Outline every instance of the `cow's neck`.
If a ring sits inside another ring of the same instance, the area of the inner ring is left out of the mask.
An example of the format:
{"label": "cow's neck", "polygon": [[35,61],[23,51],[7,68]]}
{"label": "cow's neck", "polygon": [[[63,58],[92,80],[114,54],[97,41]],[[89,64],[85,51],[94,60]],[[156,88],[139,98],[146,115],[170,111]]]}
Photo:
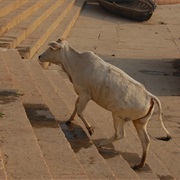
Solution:
{"label": "cow's neck", "polygon": [[68,44],[67,43],[65,47],[64,47],[65,49],[63,66],[64,70],[68,76],[70,80],[71,82],[72,80],[73,72],[76,72],[78,61],[78,60],[80,56],[80,52],[79,52],[72,47]]}

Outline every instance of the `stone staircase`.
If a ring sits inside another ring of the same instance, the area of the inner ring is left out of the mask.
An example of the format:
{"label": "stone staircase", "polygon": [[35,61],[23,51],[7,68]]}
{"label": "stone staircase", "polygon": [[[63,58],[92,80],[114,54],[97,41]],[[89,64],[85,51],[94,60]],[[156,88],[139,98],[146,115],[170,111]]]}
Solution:
{"label": "stone staircase", "polygon": [[58,38],[65,38],[78,17],[79,14],[84,4],[85,0],[38,0],[40,1],[34,0],[8,0],[6,1],[1,1],[0,4],[0,47],[9,48],[16,48],[19,52],[22,58],[32,58],[39,48],[45,43],[49,36],[53,34],[55,29],[60,29],[58,34]]}
{"label": "stone staircase", "polygon": [[[157,142],[153,142],[151,151],[148,156],[146,167],[143,170],[135,171],[130,167],[140,160],[141,152],[141,144],[132,125],[128,124],[126,128],[127,134],[127,138],[121,140],[121,142],[116,142],[106,148],[99,149],[95,146],[97,142],[112,135],[114,131],[110,113],[97,106],[94,102],[90,102],[85,112],[85,115],[90,123],[95,127],[95,133],[90,138],[81,120],[77,116],[75,121],[71,126],[67,126],[65,123],[72,113],[77,96],[74,92],[72,85],[64,74],[60,69],[56,70],[52,69],[46,70],[42,69],[37,60],[38,53],[45,49],[47,42],[61,37],[65,38],[76,20],[84,3],[84,0],[45,0],[41,1],[29,0],[10,0],[0,1],[0,15],[2,19],[0,43],[2,48],[0,48],[0,179],[160,179],[167,178],[171,179],[180,177],[179,171],[170,169],[174,160],[172,156],[167,157],[162,152],[161,159],[157,156],[156,149],[159,153],[164,150],[164,141],[160,147]],[[169,147],[178,152],[177,148],[172,142]],[[170,163],[164,164],[162,158],[167,158]],[[128,135],[133,133],[133,137]]]}
{"label": "stone staircase", "polygon": [[[120,142],[116,142],[105,148],[99,149],[95,146],[101,139],[109,137],[113,132],[113,128],[111,114],[99,107],[95,103],[90,102],[85,112],[85,115],[90,123],[95,127],[95,133],[90,138],[81,120],[77,117],[75,122],[69,127],[65,123],[69,117],[74,107],[74,103],[77,97],[73,90],[72,85],[61,71],[53,70],[44,70],[39,64],[37,60],[23,60],[16,49],[0,49],[0,112],[4,114],[0,118],[0,163],[0,179],[13,179],[17,178],[22,179],[163,179],[159,177],[177,178],[179,174],[177,170],[172,171],[170,167],[173,164],[164,164],[156,154],[163,151],[164,146],[159,146],[159,142],[153,142],[152,147],[148,156],[146,167],[139,171],[135,171],[130,167],[140,160],[141,150],[141,144],[131,123],[126,126],[127,137]],[[174,151],[178,150],[173,142],[169,144]],[[173,157],[169,158],[169,162],[174,162]],[[165,153],[162,158],[166,156]]]}

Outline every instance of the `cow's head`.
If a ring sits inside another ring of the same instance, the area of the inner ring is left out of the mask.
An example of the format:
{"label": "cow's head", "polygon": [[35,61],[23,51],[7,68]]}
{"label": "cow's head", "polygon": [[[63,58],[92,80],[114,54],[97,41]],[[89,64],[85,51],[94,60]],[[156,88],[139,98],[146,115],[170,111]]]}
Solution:
{"label": "cow's head", "polygon": [[48,62],[56,64],[62,63],[60,62],[62,58],[63,60],[64,53],[63,55],[63,50],[66,42],[64,40],[60,39],[56,40],[58,41],[53,41],[49,43],[48,42],[49,47],[46,51],[39,56],[39,61],[43,63],[44,62]]}

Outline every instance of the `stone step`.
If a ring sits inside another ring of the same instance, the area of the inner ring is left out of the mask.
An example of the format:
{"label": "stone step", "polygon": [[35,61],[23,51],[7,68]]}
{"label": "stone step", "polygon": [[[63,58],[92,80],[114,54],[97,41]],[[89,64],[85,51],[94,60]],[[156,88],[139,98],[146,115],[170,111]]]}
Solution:
{"label": "stone step", "polygon": [[[2,60],[3,57],[1,53],[0,54],[0,64],[1,62],[0,71],[0,87],[4,89],[12,89],[12,80],[7,72],[7,69],[3,61]],[[0,136],[0,179],[7,179],[7,174],[4,166],[4,162],[3,158],[2,149],[1,151],[2,147],[1,140],[2,140]],[[3,103],[1,99],[2,98],[0,94],[0,124],[1,122],[1,121],[4,115],[3,113],[2,104]],[[3,50],[1,49],[0,49],[1,52]]]}
{"label": "stone step", "polygon": [[[33,0],[29,1],[25,0],[20,2],[27,2],[23,4],[15,10],[2,17],[1,16],[0,29],[0,35],[1,35],[5,32],[9,30],[16,25],[19,24],[19,23],[30,15],[32,14],[48,1],[44,0],[42,0],[36,1],[38,0]],[[9,40],[7,39],[5,39],[5,42]],[[13,2],[12,0],[11,1],[10,3],[14,3]]]}
{"label": "stone step", "polygon": [[29,1],[30,0],[22,0],[24,1],[20,0],[16,0],[12,1],[13,0],[7,0],[5,1],[1,0],[0,3],[0,17],[4,16],[12,11],[13,11],[23,4]]}
{"label": "stone step", "polygon": [[63,2],[62,0],[53,0],[49,1],[46,1],[46,3],[40,7],[39,8],[39,9],[26,18],[19,24],[18,24],[13,28],[5,33],[0,37],[0,45],[6,48],[14,48],[18,45],[24,40],[28,37],[28,35],[32,33],[39,25],[45,21],[48,16],[54,12],[56,8],[60,6]]}
{"label": "stone step", "polygon": [[[3,179],[7,179],[7,175],[5,170],[4,163],[1,150],[0,148],[0,178]],[[1,117],[0,116],[0,118],[1,118]]]}
{"label": "stone step", "polygon": [[53,33],[53,32],[66,15],[71,9],[73,6],[75,2],[75,0],[65,0],[62,5],[57,8],[46,20],[45,22],[38,27],[28,36],[26,40],[23,41],[20,45],[16,47],[18,50],[22,58],[26,59],[27,58],[31,58],[35,53],[42,45],[48,37],[49,35]]}
{"label": "stone step", "polygon": [[3,56],[2,51],[4,51],[4,49],[0,48],[0,64],[1,62],[0,71],[0,87],[4,89],[8,89],[13,88],[12,85],[12,79],[7,72],[7,69],[5,64],[3,60],[4,56],[3,58],[2,54]]}
{"label": "stone step", "polygon": [[0,89],[0,110],[3,114],[0,120],[0,142],[1,156],[2,158],[1,163],[4,170],[4,175],[6,179],[51,179],[49,171],[44,160],[32,128],[24,110],[23,106],[21,101],[19,92],[13,87],[12,79],[9,74],[4,61],[10,58],[3,55],[9,53],[9,51],[4,51],[0,50],[0,77],[6,77],[7,81],[0,79],[1,88]]}
{"label": "stone step", "polygon": [[58,120],[61,127],[64,132],[66,137],[70,143],[72,148],[74,151],[84,169],[86,173],[88,178],[95,179],[113,179],[114,177],[113,173],[112,172],[102,157],[101,157],[96,148],[92,142],[78,123],[74,124],[72,129],[65,124],[66,120],[68,120],[68,119],[71,114],[71,112],[67,109],[65,104],[54,89],[47,78],[44,74],[40,66],[37,61],[33,60],[34,61],[25,61],[25,64],[35,83],[38,88],[39,89],[51,111],[56,118]]}
{"label": "stone step", "polygon": [[57,27],[55,31],[57,31],[54,33],[57,34],[56,32],[59,32],[59,37],[62,38],[66,39],[66,38],[68,35],[71,29],[75,23],[79,16],[81,11],[82,10],[84,5],[85,5],[85,0],[76,0],[76,1],[72,9],[68,14],[63,20],[61,24],[61,27]]}
{"label": "stone step", "polygon": [[5,55],[12,58],[6,58],[6,64],[13,80],[15,87],[20,90],[21,93],[25,95],[22,96],[22,101],[26,112],[34,131],[43,155],[53,179],[85,179],[87,178],[83,168],[82,167],[76,157],[70,146],[58,124],[56,123],[54,115],[52,114],[38,90],[34,84],[34,83],[26,69],[20,57],[18,52],[14,50],[11,50],[11,53]]}
{"label": "stone step", "polygon": [[[36,52],[39,48],[42,49],[42,47],[47,40],[47,38],[52,40],[49,36],[54,37],[54,30],[59,31],[58,36],[55,32],[57,38],[66,38],[69,32],[76,21],[84,4],[85,4],[85,0],[56,0],[58,1],[50,0],[43,0],[39,1],[33,0],[29,1],[29,0],[20,1],[16,0],[18,5],[14,6],[14,10],[10,10],[1,18],[0,27],[0,47],[9,48],[17,48],[23,58],[31,58]],[[15,1],[9,0],[5,3],[1,4],[1,9],[5,8],[8,9],[8,6],[13,6],[10,4],[14,4]]]}
{"label": "stone step", "polygon": [[[121,155],[116,152],[115,150],[101,149],[100,151],[106,162],[109,166],[117,179],[139,179],[135,172],[132,169],[128,163],[123,159]],[[45,70],[46,75],[49,79],[61,98],[66,104],[71,111],[73,111],[75,102],[76,98],[77,100],[77,96],[76,94],[72,92],[73,87],[69,83],[69,87],[66,83],[63,78],[64,74],[60,75],[57,70]],[[101,124],[97,122],[103,121],[100,119],[102,119],[100,112],[98,116],[91,116],[91,112],[90,108],[87,112],[85,109],[85,116],[88,120],[91,119],[91,123],[95,128],[95,132],[92,137],[93,141],[93,142],[97,142],[98,140],[103,138],[108,137],[106,133],[104,128],[101,128]],[[76,117],[76,121],[81,124],[81,120],[80,119]],[[92,120],[95,118],[95,121]]]}
{"label": "stone step", "polygon": [[[14,91],[5,89],[7,90],[3,90],[3,93],[9,94],[13,94],[5,98],[5,104],[0,108],[4,115],[1,119],[0,128],[1,133],[0,137],[1,141],[1,147],[4,164],[5,169],[7,177],[7,179],[16,179],[14,178],[23,179],[51,179],[48,169],[38,146],[36,138],[33,131],[20,100],[16,96]],[[3,101],[3,99],[0,100]]]}
{"label": "stone step", "polygon": [[47,48],[47,44],[51,41],[52,41],[56,40],[60,38],[64,38],[65,39],[69,33],[71,29],[76,21],[82,9],[84,4],[85,4],[85,0],[76,0],[76,1],[70,12],[65,16],[61,22],[54,31],[47,39],[42,46],[38,49],[36,53],[34,54],[33,59],[37,60],[39,55]]}

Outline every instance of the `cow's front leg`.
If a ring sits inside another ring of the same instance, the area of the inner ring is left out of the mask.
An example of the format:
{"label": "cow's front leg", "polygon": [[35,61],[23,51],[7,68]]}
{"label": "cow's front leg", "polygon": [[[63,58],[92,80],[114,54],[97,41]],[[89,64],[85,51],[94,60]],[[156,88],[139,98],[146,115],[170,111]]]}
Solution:
{"label": "cow's front leg", "polygon": [[77,114],[81,119],[85,125],[90,135],[92,135],[94,133],[94,129],[93,128],[84,117],[82,113],[84,110],[89,100],[90,100],[89,95],[85,94],[83,94],[79,96],[77,100],[76,107],[75,107]]}
{"label": "cow's front leg", "polygon": [[66,121],[67,126],[68,125],[71,124],[72,121],[74,121],[75,116],[77,113],[77,106],[78,98],[76,101],[74,110],[72,114],[69,119],[69,120]]}

